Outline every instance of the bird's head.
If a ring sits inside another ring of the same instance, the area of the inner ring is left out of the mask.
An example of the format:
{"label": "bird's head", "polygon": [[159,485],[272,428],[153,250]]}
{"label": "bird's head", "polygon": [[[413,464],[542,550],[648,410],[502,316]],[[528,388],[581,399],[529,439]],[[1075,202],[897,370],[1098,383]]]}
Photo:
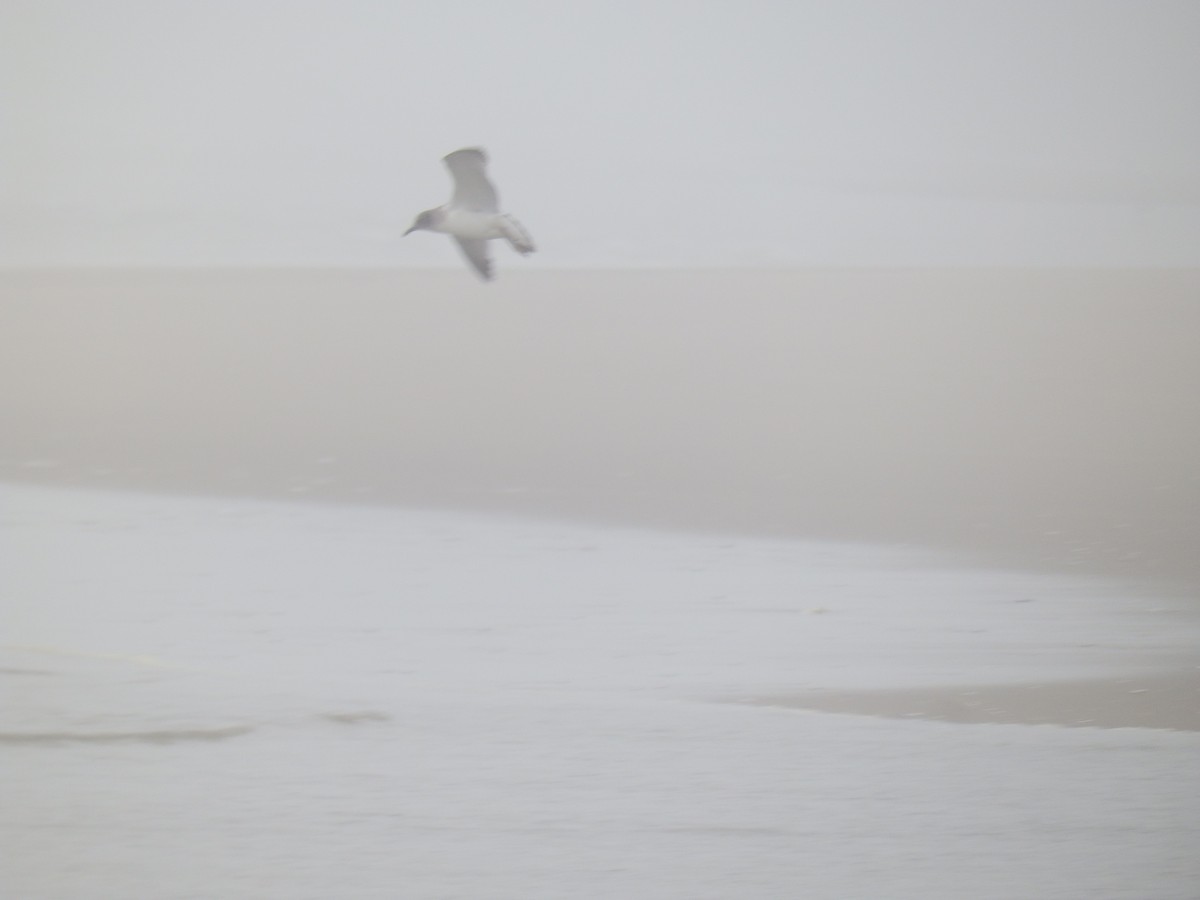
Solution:
{"label": "bird's head", "polygon": [[436,225],[438,210],[421,211],[413,223],[404,234],[406,236],[414,231],[425,230],[432,230]]}

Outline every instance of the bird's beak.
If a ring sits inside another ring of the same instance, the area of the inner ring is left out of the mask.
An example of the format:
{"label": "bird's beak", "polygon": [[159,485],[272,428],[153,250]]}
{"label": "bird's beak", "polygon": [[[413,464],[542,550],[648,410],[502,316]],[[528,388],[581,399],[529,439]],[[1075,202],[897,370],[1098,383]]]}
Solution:
{"label": "bird's beak", "polygon": [[406,236],[417,230],[418,230],[416,225],[412,225],[402,236]]}

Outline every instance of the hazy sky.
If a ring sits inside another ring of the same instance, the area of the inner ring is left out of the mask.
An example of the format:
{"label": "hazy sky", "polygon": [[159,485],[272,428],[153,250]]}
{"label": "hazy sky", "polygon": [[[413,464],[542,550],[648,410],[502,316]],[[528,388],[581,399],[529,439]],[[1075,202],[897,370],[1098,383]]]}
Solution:
{"label": "hazy sky", "polygon": [[538,238],[540,265],[921,264],[953,263],[1200,264],[1200,2],[1140,0],[778,0],[774,2],[400,2],[383,0],[0,0],[0,263],[299,263],[459,265],[448,239],[426,233],[399,240],[415,212],[444,202],[449,189],[439,157],[465,144],[486,146],[504,203]]}

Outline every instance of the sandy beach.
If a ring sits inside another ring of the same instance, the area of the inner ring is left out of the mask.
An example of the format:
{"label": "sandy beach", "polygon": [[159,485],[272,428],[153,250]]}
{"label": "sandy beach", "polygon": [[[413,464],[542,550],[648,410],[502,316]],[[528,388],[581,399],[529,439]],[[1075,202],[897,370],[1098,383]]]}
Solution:
{"label": "sandy beach", "polygon": [[1200,735],[1156,672],[1200,642],[1196,616],[1106,579],[967,566],[944,554],[881,545],[664,531],[506,514],[0,484],[0,581],[6,588],[6,629],[0,647],[0,748],[6,800],[0,809],[6,889],[29,900],[87,897],[99,879],[112,894],[182,900],[203,893],[244,900],[388,896],[399,883],[409,896],[555,896],[568,884],[591,896],[776,898],[782,884],[818,897],[1037,897],[1187,900],[1196,884],[1194,803]]}
{"label": "sandy beach", "polygon": [[816,270],[526,272],[482,288],[453,271],[325,270],[8,270],[0,273],[0,412],[4,417],[0,475],[3,479],[532,512],[672,528],[937,545],[995,563],[1109,575],[1197,597],[1200,557],[1195,551],[1200,507],[1200,412],[1197,408],[1200,272],[1193,270]]}
{"label": "sandy beach", "polygon": [[120,895],[184,900],[197,892],[244,900],[393,896],[562,896],[564,884],[593,895],[662,898],[778,897],[781,884],[817,897],[1191,899],[1195,883],[1195,754],[1200,722],[1200,617],[1197,562],[1200,274],[1180,271],[531,272],[483,289],[448,271],[112,271],[0,272],[0,581],[6,588],[0,751],[10,772],[0,831],[13,853],[4,880],[28,900],[84,899],[95,882]]}
{"label": "sandy beach", "polygon": [[[519,512],[689,531],[873,542],[937,548],[978,564],[1109,577],[1150,595],[1194,605],[1200,590],[1200,410],[1194,402],[1200,371],[1194,338],[1200,331],[1200,274],[1193,270],[863,270],[518,272],[484,289],[453,272],[366,270],[11,270],[0,273],[0,411],[6,424],[0,446],[0,476],[7,480],[287,499]],[[1194,690],[1155,693],[1179,723],[1195,712]],[[1194,660],[1170,661],[1185,679]]]}
{"label": "sandy beach", "polygon": [[0,217],[0,900],[1200,900],[1200,88],[1200,3],[1150,3],[572,3],[167,3],[143,0],[0,3],[0,68],[5,74]]}

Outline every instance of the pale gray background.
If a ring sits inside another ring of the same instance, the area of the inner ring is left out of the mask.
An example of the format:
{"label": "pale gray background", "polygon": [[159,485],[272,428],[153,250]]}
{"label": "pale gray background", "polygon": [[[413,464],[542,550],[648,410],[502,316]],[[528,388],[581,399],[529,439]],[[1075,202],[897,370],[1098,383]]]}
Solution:
{"label": "pale gray background", "polygon": [[539,265],[1043,264],[1062,265],[1196,265],[1200,256],[1200,3],[1096,0],[846,2],[421,2],[274,0],[0,0],[0,72],[3,78],[0,264],[306,264],[459,265],[449,242],[426,235],[398,241],[413,212],[443,202],[449,184],[437,160],[456,147],[482,143],[491,152],[503,199],[540,240]]}

